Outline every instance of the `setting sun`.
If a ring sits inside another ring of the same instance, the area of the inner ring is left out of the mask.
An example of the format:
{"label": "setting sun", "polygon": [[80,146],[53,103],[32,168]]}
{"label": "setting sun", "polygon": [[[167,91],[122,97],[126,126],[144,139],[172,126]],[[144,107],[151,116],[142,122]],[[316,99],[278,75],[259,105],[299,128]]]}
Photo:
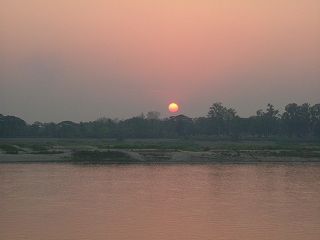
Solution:
{"label": "setting sun", "polygon": [[175,112],[178,111],[178,105],[175,103],[171,103],[168,108],[171,112]]}

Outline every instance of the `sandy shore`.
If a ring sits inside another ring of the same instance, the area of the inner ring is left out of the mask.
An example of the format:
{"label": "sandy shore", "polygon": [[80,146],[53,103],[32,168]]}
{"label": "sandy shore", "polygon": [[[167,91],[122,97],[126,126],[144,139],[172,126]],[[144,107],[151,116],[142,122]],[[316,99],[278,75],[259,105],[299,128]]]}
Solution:
{"label": "sandy shore", "polygon": [[[208,163],[212,162],[227,163],[244,163],[267,162],[320,162],[320,152],[312,152],[312,154],[307,156],[295,156],[295,153],[287,151],[255,150],[241,150],[237,151],[231,150],[216,150],[201,152],[178,151],[168,150],[133,149],[129,150],[117,150],[113,149],[112,151],[118,151],[126,153],[137,163]],[[36,154],[29,149],[23,149],[16,154],[6,154],[0,150],[0,163],[29,162],[70,162],[72,159],[72,152],[81,150],[100,151],[108,151],[108,149],[98,149],[97,147],[87,146],[67,146],[69,147],[61,146],[55,146],[51,151],[59,151],[62,153],[50,154]]]}

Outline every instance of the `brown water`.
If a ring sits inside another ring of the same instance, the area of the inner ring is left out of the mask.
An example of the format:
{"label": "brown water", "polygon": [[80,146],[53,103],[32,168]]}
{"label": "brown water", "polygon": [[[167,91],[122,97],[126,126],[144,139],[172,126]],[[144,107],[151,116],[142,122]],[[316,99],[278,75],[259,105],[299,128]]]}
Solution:
{"label": "brown water", "polygon": [[33,164],[0,164],[0,239],[56,239],[171,239],[320,239],[320,164],[277,164],[211,164],[199,165],[103,165]]}

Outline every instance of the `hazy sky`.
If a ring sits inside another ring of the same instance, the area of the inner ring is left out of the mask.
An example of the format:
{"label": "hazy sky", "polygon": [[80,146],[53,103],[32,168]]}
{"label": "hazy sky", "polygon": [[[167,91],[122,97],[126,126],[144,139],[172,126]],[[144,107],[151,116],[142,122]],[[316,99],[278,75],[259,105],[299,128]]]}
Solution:
{"label": "hazy sky", "polygon": [[242,118],[254,115],[258,109],[266,109],[269,102],[282,112],[288,103],[320,103],[320,0],[132,0],[0,0],[0,113],[4,115],[14,115],[31,123],[38,121],[44,122],[69,120],[77,122],[94,120],[101,117],[126,119],[150,111],[159,111],[162,118],[172,115],[167,109],[169,102],[176,102],[179,106],[179,111],[175,114],[182,114],[192,117],[205,116],[214,102],[221,102],[226,108],[234,108]]}

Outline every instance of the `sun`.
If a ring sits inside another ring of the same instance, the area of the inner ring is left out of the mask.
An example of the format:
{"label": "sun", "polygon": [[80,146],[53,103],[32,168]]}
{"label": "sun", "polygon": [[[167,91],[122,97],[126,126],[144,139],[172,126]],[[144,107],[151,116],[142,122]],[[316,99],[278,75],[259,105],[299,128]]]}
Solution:
{"label": "sun", "polygon": [[174,112],[178,111],[178,105],[175,103],[171,103],[168,107],[168,108],[170,112]]}

